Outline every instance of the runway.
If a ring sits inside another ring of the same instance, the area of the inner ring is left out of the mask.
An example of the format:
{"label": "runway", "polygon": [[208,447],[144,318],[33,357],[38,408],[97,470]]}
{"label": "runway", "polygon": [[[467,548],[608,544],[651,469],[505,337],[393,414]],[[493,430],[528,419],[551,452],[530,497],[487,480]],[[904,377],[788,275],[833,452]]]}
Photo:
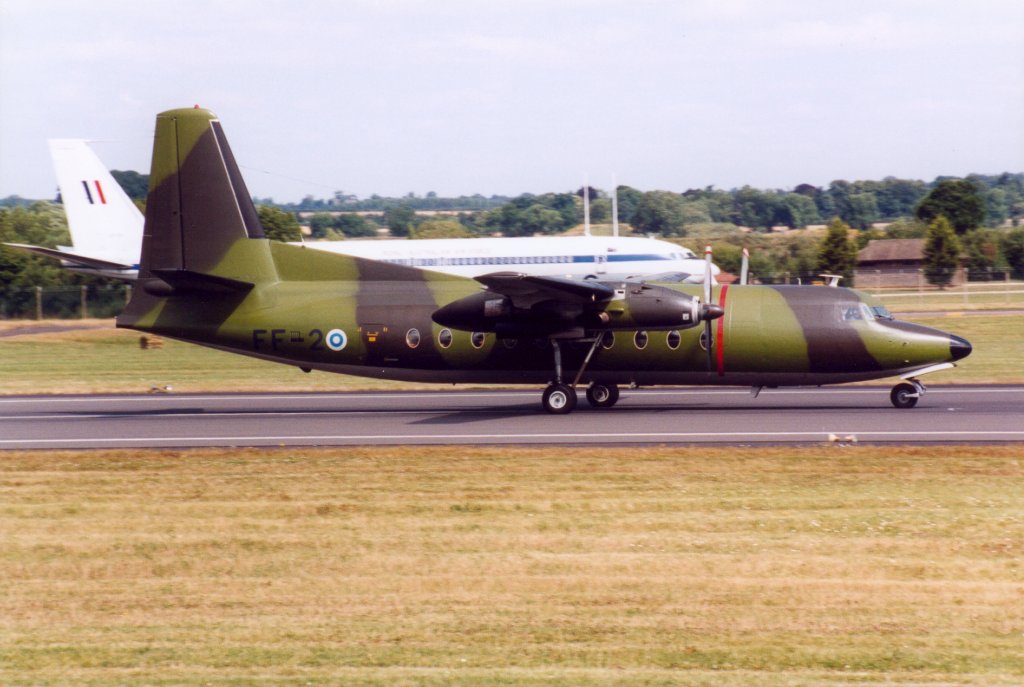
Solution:
{"label": "runway", "polygon": [[1024,442],[1024,386],[952,386],[931,388],[915,409],[897,410],[888,403],[888,387],[766,389],[755,399],[748,389],[673,388],[623,391],[619,405],[609,410],[590,409],[584,401],[571,416],[550,416],[539,409],[539,390],[285,394],[227,394],[119,396],[0,397],[0,449],[173,448],[215,446],[504,445],[814,444],[826,441],[892,443]]}

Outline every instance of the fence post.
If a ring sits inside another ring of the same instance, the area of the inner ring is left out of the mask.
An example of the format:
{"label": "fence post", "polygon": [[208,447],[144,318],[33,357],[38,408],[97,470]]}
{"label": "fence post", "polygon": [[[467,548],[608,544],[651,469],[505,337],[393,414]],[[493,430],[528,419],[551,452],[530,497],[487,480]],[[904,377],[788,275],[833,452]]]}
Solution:
{"label": "fence post", "polygon": [[41,286],[36,286],[35,289],[36,313],[36,320],[38,321],[42,319],[42,292],[43,290]]}
{"label": "fence post", "polygon": [[966,308],[969,304],[969,298],[968,279],[969,271],[967,267],[964,267],[963,273],[964,303]]}
{"label": "fence post", "polygon": [[83,284],[80,288],[80,297],[81,319],[87,319],[87,286]]}

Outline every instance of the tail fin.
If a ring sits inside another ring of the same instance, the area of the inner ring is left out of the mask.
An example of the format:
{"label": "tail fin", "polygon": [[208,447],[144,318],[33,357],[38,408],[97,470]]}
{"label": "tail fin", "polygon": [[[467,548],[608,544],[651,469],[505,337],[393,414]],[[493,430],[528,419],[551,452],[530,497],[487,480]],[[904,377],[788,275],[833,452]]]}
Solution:
{"label": "tail fin", "polygon": [[138,265],[143,226],[143,216],[86,142],[80,139],[52,139],[48,142],[72,239],[75,254],[123,265]]}
{"label": "tail fin", "polygon": [[196,108],[174,110],[158,114],[157,119],[140,266],[140,280],[147,291],[165,296],[176,290],[245,290],[258,281],[275,279],[276,275],[267,241],[249,241],[266,237],[217,116],[207,110]]}

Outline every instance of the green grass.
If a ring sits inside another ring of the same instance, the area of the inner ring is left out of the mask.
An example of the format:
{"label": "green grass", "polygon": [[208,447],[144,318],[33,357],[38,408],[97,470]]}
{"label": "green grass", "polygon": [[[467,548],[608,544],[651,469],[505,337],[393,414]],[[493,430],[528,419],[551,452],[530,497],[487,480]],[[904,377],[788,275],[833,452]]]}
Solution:
{"label": "green grass", "polygon": [[[275,390],[312,391],[407,388],[418,385],[316,372],[306,375],[294,367],[275,364],[189,344],[167,340],[162,349],[144,350],[139,347],[139,333],[107,328],[0,338],[0,394],[131,392],[146,392],[155,387],[171,386],[174,392]],[[973,342],[974,352],[955,369],[926,377],[926,381],[937,383],[1024,383],[1024,317],[1015,314],[949,317],[920,317],[913,320],[958,334]],[[432,388],[452,388],[443,384]]]}
{"label": "green grass", "polygon": [[439,448],[392,449],[6,453],[0,467],[0,678],[4,685],[122,684],[187,685],[337,684],[342,685],[1020,685],[1024,679],[1024,568],[1024,454],[1019,447],[904,448],[515,450]]}

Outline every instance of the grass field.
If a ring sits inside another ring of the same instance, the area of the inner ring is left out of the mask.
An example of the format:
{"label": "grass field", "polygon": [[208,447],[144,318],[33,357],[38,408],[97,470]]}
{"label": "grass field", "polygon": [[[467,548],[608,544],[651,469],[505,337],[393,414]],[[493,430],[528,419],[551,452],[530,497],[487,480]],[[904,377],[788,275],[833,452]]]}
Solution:
{"label": "grass field", "polygon": [[[314,372],[307,375],[290,366],[280,365],[168,340],[162,349],[144,350],[139,347],[139,333],[114,329],[102,322],[94,322],[102,328],[7,337],[0,337],[0,394],[124,392],[147,392],[153,387],[171,386],[175,392],[275,390],[315,391],[400,388],[414,385]],[[956,317],[917,317],[913,320],[962,335],[973,343],[974,352],[954,369],[925,377],[926,383],[1024,383],[1024,317],[1017,315],[975,315]],[[0,323],[0,328],[26,327],[26,323]],[[38,325],[62,324],[57,321]]]}
{"label": "grass field", "polygon": [[604,450],[426,449],[32,453],[7,452],[0,463],[0,683],[7,685],[551,685],[1021,685],[1024,679],[1024,450],[1018,447],[898,448],[821,448],[800,449],[608,449]]}

